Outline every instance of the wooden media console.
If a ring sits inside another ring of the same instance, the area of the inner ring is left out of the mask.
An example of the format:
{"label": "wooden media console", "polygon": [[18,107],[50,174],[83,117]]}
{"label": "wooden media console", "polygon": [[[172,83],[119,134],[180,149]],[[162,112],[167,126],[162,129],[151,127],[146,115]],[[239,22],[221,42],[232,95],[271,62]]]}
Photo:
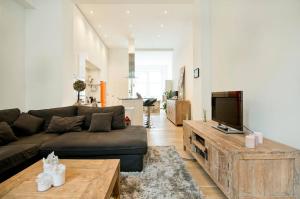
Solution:
{"label": "wooden media console", "polygon": [[300,198],[300,154],[299,150],[293,148],[283,144],[278,143],[268,139],[264,138],[264,143],[258,146],[254,149],[249,149],[245,147],[245,134],[225,134],[211,127],[218,125],[214,122],[189,121],[185,120],[183,124],[184,133],[183,136],[184,149],[192,154],[197,161],[229,199],[235,199],[296,199]]}

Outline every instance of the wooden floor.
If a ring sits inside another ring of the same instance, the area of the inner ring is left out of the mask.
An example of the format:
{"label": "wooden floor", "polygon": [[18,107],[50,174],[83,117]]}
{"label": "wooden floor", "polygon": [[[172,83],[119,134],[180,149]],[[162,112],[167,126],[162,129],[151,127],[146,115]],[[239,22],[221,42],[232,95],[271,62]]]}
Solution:
{"label": "wooden floor", "polygon": [[148,129],[148,142],[149,146],[168,146],[172,145],[175,146],[178,152],[184,160],[187,169],[193,177],[195,181],[198,185],[203,194],[209,199],[224,199],[226,198],[210,178],[200,166],[194,161],[190,155],[183,150],[183,131],[182,127],[177,127],[172,123],[166,119],[164,111],[160,114],[152,114],[152,118],[153,128]]}

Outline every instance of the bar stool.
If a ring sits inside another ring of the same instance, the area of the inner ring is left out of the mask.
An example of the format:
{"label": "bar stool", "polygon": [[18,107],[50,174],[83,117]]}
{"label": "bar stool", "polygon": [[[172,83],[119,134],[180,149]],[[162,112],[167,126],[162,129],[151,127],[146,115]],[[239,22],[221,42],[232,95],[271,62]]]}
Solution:
{"label": "bar stool", "polygon": [[151,128],[151,107],[153,107],[155,102],[158,100],[155,98],[151,98],[149,99],[148,99],[143,102],[143,106],[146,107],[147,107],[147,118],[145,123],[145,127],[147,128]]}

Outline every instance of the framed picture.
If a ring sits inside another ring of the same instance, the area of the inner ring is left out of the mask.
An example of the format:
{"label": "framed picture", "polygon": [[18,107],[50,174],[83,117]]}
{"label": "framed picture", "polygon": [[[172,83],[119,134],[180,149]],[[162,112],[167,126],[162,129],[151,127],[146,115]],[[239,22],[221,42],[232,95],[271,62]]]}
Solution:
{"label": "framed picture", "polygon": [[180,72],[178,82],[178,99],[184,99],[184,89],[185,73],[185,66],[184,66],[180,68]]}
{"label": "framed picture", "polygon": [[200,74],[200,70],[201,69],[197,68],[195,69],[194,70],[194,78],[199,78]]}

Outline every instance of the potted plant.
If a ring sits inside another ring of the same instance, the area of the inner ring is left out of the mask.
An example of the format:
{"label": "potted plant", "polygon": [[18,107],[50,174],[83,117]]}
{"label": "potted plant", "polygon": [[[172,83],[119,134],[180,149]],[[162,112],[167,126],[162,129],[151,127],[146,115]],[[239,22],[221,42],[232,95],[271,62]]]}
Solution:
{"label": "potted plant", "polygon": [[167,91],[165,91],[164,94],[165,98],[165,102],[163,104],[163,108],[165,111],[166,113],[167,111],[167,100],[172,98],[172,95],[173,91],[171,90]]}
{"label": "potted plant", "polygon": [[74,90],[78,92],[77,101],[78,106],[80,103],[80,92],[85,90],[86,86],[86,83],[85,82],[81,80],[78,80],[74,82],[73,85]]}

